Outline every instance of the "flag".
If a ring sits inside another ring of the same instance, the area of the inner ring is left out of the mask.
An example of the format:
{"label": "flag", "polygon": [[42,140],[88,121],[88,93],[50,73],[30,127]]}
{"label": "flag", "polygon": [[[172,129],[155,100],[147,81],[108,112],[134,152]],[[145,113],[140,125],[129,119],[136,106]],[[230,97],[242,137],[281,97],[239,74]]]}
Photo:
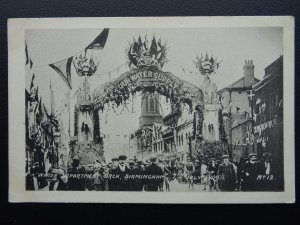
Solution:
{"label": "flag", "polygon": [[240,108],[238,107],[236,107],[237,112],[241,111],[240,110]]}
{"label": "flag", "polygon": [[106,27],[94,40],[94,41],[89,44],[86,48],[87,49],[93,49],[98,50],[103,49],[106,43],[109,31],[108,27],[107,29]]}
{"label": "flag", "polygon": [[72,89],[71,74],[71,65],[73,60],[73,56],[69,58],[52,64],[49,64],[49,66],[55,70],[60,76],[67,85],[69,89]]}
{"label": "flag", "polygon": [[88,49],[90,49],[99,50],[104,48],[108,36],[109,30],[110,29],[106,28],[95,38],[95,40],[88,45],[83,51],[82,50],[79,56],[78,55],[78,54],[72,56],[67,59],[62,60],[55,63],[49,64],[50,67],[56,71],[67,85],[71,91],[72,87],[71,70],[71,64],[73,63],[76,70],[78,76],[83,76],[85,71],[83,71],[83,68],[88,67],[89,69],[88,74],[89,76],[93,75],[96,71],[99,63],[95,63],[92,57],[88,58],[86,58],[86,54],[82,55],[84,51],[85,54]]}
{"label": "flag", "polygon": [[27,65],[29,62],[28,49],[26,41],[25,43],[25,49],[26,61],[25,65]]}
{"label": "flag", "polygon": [[38,96],[38,88],[37,86],[35,93],[35,101],[39,102],[37,101],[39,101]]}
{"label": "flag", "polygon": [[34,85],[35,74],[33,73],[31,82],[30,87],[30,91],[31,91]]}
{"label": "flag", "polygon": [[150,54],[152,57],[155,53],[155,57],[157,57],[157,45],[156,40],[154,35],[153,37],[150,48]]}

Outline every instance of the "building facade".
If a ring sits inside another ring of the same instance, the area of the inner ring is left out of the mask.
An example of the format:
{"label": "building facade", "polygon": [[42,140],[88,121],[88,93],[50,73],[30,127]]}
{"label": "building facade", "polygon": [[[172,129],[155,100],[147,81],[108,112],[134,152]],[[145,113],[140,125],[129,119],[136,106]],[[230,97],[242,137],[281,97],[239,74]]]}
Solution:
{"label": "building facade", "polygon": [[265,73],[262,81],[255,85],[253,88],[255,95],[253,100],[254,108],[254,127],[253,131],[255,148],[259,158],[263,161],[268,156],[271,160],[271,169],[272,173],[279,182],[277,189],[283,190],[284,179],[283,176],[283,163],[284,159],[283,146],[283,78],[283,56],[281,56],[265,68]]}
{"label": "building facade", "polygon": [[[229,153],[232,159],[237,162],[241,158],[241,154],[237,153],[237,149],[242,149],[246,152],[252,148],[253,150],[253,140],[247,140],[243,140],[239,138],[240,133],[239,132],[244,129],[251,130],[251,112],[253,108],[251,105],[252,91],[252,87],[258,83],[259,79],[255,78],[254,73],[254,69],[255,67],[252,60],[246,60],[243,69],[244,73],[242,77],[233,83],[218,91],[219,99],[223,109],[222,112],[224,124],[226,138],[228,143],[230,147],[230,151]],[[241,125],[243,127],[238,127]]]}

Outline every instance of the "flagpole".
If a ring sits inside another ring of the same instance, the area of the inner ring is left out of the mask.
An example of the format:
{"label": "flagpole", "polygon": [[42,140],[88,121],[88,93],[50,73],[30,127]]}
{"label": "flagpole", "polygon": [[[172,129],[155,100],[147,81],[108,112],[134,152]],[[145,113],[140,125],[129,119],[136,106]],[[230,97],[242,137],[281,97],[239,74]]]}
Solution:
{"label": "flagpole", "polygon": [[69,91],[68,98],[69,96],[68,103],[68,113],[69,111],[68,115],[68,119],[69,127],[68,132],[69,136],[69,140],[71,140],[71,132],[70,128],[71,130],[70,126],[71,128],[70,115],[70,105],[71,99],[70,101],[71,97],[70,99],[71,93],[69,88],[68,93]]}

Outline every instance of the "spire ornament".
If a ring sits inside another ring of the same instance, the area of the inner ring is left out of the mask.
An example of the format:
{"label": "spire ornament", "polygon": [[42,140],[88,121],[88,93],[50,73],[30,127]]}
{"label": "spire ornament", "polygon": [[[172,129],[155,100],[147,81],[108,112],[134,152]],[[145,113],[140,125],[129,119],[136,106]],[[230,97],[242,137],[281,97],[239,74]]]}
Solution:
{"label": "spire ornament", "polygon": [[205,76],[205,78],[210,79],[209,76],[212,76],[210,75],[215,74],[220,65],[221,61],[218,61],[218,58],[214,58],[213,55],[210,58],[206,52],[206,54],[204,58],[202,54],[201,57],[197,56],[196,59],[195,61],[194,59],[194,65],[195,63],[196,67],[199,71],[201,75]]}

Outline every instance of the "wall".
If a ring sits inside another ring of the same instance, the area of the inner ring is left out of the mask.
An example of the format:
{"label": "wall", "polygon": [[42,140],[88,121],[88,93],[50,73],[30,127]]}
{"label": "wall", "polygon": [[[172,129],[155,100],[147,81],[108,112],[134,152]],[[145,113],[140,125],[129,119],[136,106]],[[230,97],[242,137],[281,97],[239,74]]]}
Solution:
{"label": "wall", "polygon": [[[251,111],[251,107],[250,107],[248,94],[246,90],[239,91],[237,90],[232,90],[231,93],[231,98],[232,106],[231,111],[233,114],[238,112],[237,111],[236,107],[240,107],[240,111],[246,111],[250,112]],[[221,102],[224,108],[226,108],[227,112],[229,112],[230,97],[230,93],[229,90],[227,90],[222,93],[223,100],[222,98]]]}
{"label": "wall", "polygon": [[204,141],[205,140],[219,140],[219,128],[218,111],[220,107],[220,105],[218,104],[206,104],[204,105],[203,118],[204,116],[202,132]]}

